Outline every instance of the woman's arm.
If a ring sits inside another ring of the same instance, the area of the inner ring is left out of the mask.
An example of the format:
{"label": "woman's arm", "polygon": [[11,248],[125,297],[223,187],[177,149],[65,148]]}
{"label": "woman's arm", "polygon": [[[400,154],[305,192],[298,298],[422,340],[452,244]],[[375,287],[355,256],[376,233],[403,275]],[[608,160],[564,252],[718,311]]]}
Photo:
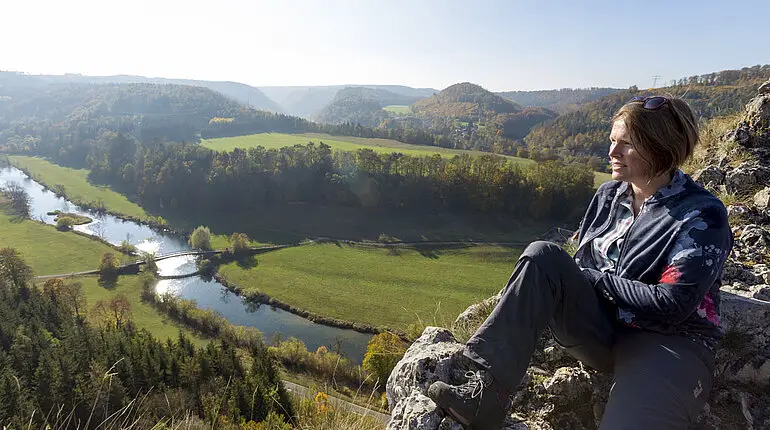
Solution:
{"label": "woman's arm", "polygon": [[646,319],[678,323],[685,320],[698,306],[719,275],[732,246],[732,236],[724,209],[719,207],[708,207],[696,213],[685,223],[677,236],[676,242],[668,257],[666,266],[657,284],[647,284],[591,269],[583,269],[587,277],[602,294],[618,306]]}

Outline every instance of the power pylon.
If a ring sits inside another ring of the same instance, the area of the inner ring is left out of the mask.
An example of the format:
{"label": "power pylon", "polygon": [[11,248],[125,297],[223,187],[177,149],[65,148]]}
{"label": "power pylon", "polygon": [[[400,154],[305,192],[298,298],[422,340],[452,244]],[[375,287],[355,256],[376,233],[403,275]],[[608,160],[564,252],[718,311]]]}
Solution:
{"label": "power pylon", "polygon": [[662,76],[660,75],[653,75],[652,77],[653,81],[652,88],[655,88],[658,80],[662,78]]}

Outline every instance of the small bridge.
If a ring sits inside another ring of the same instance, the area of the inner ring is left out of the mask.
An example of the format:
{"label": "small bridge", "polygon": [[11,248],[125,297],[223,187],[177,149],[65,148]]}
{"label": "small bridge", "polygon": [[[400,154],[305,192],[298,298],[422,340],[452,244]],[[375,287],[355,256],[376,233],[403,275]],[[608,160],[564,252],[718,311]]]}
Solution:
{"label": "small bridge", "polygon": [[[155,257],[154,261],[160,261],[168,259],[189,256],[204,256],[217,255],[230,252],[230,249],[219,249],[217,250],[197,250],[177,251],[164,254]],[[55,278],[67,278],[88,275],[100,274],[98,269],[84,271],[58,274],[38,276],[34,277],[35,280],[43,280]],[[299,246],[308,242],[303,243],[282,245],[273,245],[247,248],[246,253],[254,255],[262,253],[286,248]],[[146,264],[146,259],[137,259],[135,262],[122,265],[118,267],[118,273],[122,274],[137,273],[140,266]],[[197,271],[191,274],[158,276],[159,279],[173,279],[187,277],[197,275]]]}

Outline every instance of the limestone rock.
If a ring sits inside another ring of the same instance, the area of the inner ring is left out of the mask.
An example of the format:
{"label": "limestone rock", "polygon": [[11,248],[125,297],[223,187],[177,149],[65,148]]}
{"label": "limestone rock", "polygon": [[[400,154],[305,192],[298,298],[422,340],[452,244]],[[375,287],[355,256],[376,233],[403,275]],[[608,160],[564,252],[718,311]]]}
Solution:
{"label": "limestone rock", "polygon": [[766,264],[755,264],[751,269],[752,273],[759,279],[766,284],[770,284],[770,267]]}
{"label": "limestone rock", "polygon": [[770,94],[762,94],[750,100],[747,104],[745,108],[744,122],[752,129],[755,131],[761,131],[770,126]]}
{"label": "limestone rock", "polygon": [[[399,361],[388,379],[386,390],[389,405],[392,405],[391,419],[387,428],[391,430],[431,430],[442,429],[461,430],[459,426],[444,415],[426,395],[427,389],[434,381],[441,380],[452,383],[458,383],[464,379],[465,369],[470,369],[470,363],[462,354],[463,345],[457,342],[451,333],[446,329],[434,327],[427,327],[422,334],[407,350],[403,358]],[[519,418],[508,417],[502,429],[512,430],[526,430],[531,428]]]}
{"label": "limestone rock", "polygon": [[729,258],[724,265],[722,275],[722,281],[726,284],[735,284],[736,282],[751,285],[756,284],[760,282],[760,278],[757,277],[753,271],[745,267],[739,262]]}
{"label": "limestone rock", "polygon": [[770,387],[770,342],[770,302],[733,294],[728,289],[722,292],[721,306],[722,326],[725,331],[725,337],[721,343],[717,358],[717,375],[724,380],[750,384],[756,387]]}
{"label": "limestone rock", "polygon": [[693,180],[703,186],[715,187],[715,186],[723,184],[725,180],[725,172],[717,166],[710,165],[699,171],[695,173],[692,177]]}
{"label": "limestone rock", "polygon": [[562,367],[556,370],[553,376],[545,385],[546,392],[554,397],[551,399],[556,403],[562,405],[567,405],[577,400],[586,399],[590,397],[591,387],[591,376],[585,371],[579,368]]}
{"label": "limestone rock", "polygon": [[751,139],[751,135],[750,131],[747,126],[743,125],[727,133],[722,139],[728,142],[734,142],[742,146],[747,147],[752,146]]}
{"label": "limestone rock", "polygon": [[758,192],[754,195],[753,202],[756,207],[761,211],[766,211],[764,212],[770,211],[770,186],[768,186]]}
{"label": "limestone rock", "polygon": [[728,217],[733,216],[738,216],[745,215],[750,213],[750,209],[745,205],[741,204],[738,204],[734,205],[730,205],[725,209],[727,209]]}
{"label": "limestone rock", "polygon": [[[513,416],[507,417],[500,430],[540,430],[536,427],[531,427],[520,419]],[[451,419],[447,416],[438,428],[440,430],[463,430],[462,426]]]}
{"label": "limestone rock", "polygon": [[415,393],[427,393],[427,388],[434,382],[440,380],[448,381],[457,378],[454,373],[458,371],[456,362],[463,359],[462,354],[462,345],[456,342],[454,336],[446,329],[434,327],[427,327],[419,338],[409,347],[404,356],[397,364],[388,379],[386,386],[386,393],[388,404],[396,406],[399,402]]}
{"label": "limestone rock", "polygon": [[758,164],[753,162],[744,162],[739,166],[726,174],[725,184],[728,192],[743,195],[750,193],[759,186],[767,184],[770,179],[770,168]]}
{"label": "limestone rock", "polygon": [[500,300],[502,294],[502,290],[497,294],[488,298],[481,302],[477,303],[471,305],[459,315],[454,322],[455,326],[466,326],[479,325],[488,315],[488,314]]}
{"label": "limestone rock", "polygon": [[765,247],[770,246],[770,232],[755,224],[750,224],[744,227],[740,239],[746,245],[755,247],[759,246],[763,246]]}
{"label": "limestone rock", "polygon": [[770,95],[770,79],[762,84],[758,87],[758,91],[760,95],[764,95],[766,94]]}
{"label": "limestone rock", "polygon": [[410,430],[437,429],[444,418],[433,401],[424,395],[418,392],[413,392],[398,403],[394,407],[391,414],[391,419],[388,424],[387,429],[392,430]]}

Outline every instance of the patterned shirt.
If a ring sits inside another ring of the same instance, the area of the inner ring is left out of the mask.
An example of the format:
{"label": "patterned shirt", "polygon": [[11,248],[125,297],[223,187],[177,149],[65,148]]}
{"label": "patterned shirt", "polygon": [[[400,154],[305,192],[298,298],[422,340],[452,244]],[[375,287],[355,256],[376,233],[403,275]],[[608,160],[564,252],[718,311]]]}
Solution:
{"label": "patterned shirt", "polygon": [[631,186],[628,191],[619,200],[611,225],[607,231],[592,241],[592,254],[596,269],[600,271],[614,274],[626,234],[633,223],[635,218],[633,212],[632,205]]}
{"label": "patterned shirt", "polygon": [[669,183],[644,202],[635,218],[631,209],[631,186],[626,182],[611,181],[602,185],[594,196],[581,224],[578,237],[579,245],[574,258],[584,275],[599,293],[615,306],[618,320],[628,326],[660,333],[683,335],[704,345],[713,351],[722,335],[719,318],[720,298],[720,273],[733,244],[725,206],[714,196],[678,169]]}

